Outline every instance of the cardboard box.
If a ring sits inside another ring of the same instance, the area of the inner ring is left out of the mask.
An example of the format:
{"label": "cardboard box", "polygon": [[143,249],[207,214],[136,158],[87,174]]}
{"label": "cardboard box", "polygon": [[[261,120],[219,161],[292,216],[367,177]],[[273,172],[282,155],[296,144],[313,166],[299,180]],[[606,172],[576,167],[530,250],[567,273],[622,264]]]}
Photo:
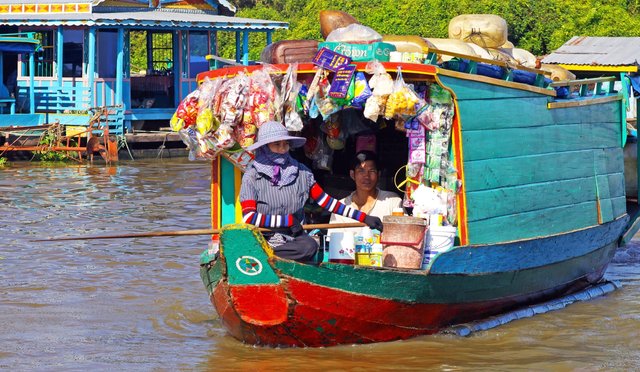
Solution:
{"label": "cardboard box", "polygon": [[370,61],[375,59],[382,62],[388,62],[390,57],[390,53],[396,50],[396,48],[393,44],[382,42],[376,42],[369,44],[357,44],[337,42],[321,42],[318,47],[320,48],[324,47],[350,58],[354,61]]}

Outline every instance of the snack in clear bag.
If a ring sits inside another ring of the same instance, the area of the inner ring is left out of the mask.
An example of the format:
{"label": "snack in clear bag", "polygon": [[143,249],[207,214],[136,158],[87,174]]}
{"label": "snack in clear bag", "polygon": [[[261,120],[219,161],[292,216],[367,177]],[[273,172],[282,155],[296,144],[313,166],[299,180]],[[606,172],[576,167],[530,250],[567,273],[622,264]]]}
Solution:
{"label": "snack in clear bag", "polygon": [[411,87],[406,84],[402,76],[401,66],[398,66],[397,75],[393,88],[393,92],[389,95],[385,109],[385,119],[390,119],[396,116],[410,116],[415,115],[416,105],[419,104],[419,99],[416,93],[412,89]]}
{"label": "snack in clear bag", "polygon": [[330,84],[326,77],[321,79],[318,85],[318,90],[315,96],[314,102],[319,112],[322,116],[323,120],[327,120],[332,114],[338,112],[342,107],[336,104],[335,100],[332,99],[328,94]]}
{"label": "snack in clear bag", "polygon": [[[245,112],[249,112],[251,117],[251,122],[258,127],[269,121],[274,121],[279,116],[277,113],[278,109],[277,102],[280,102],[279,94],[274,84],[268,71],[273,69],[265,66],[261,69],[254,71],[250,79],[250,86],[248,94],[247,104],[245,108]],[[244,122],[246,123],[248,118],[245,114]]]}
{"label": "snack in clear bag", "polygon": [[250,85],[248,76],[244,72],[239,72],[236,76],[229,80],[225,85],[225,89],[221,100],[219,113],[221,124],[231,127],[239,123],[243,117],[243,110],[245,106]]}
{"label": "snack in clear bag", "polygon": [[224,149],[228,149],[234,146],[236,142],[234,138],[233,127],[225,124],[221,124],[219,128],[213,133],[213,137],[216,141],[219,146]]}
{"label": "snack in clear bag", "polygon": [[390,74],[386,72],[386,70],[380,62],[376,61],[372,61],[367,64],[365,71],[372,76],[369,81],[369,86],[372,91],[372,95],[383,96],[387,96],[393,92],[394,81]]}
{"label": "snack in clear bag", "polygon": [[301,85],[297,80],[297,63],[289,64],[289,67],[286,72],[281,83],[281,104],[277,111],[284,113],[284,126],[290,131],[301,131],[303,127],[303,123],[301,118],[296,109],[298,93],[300,89]]}
{"label": "snack in clear bag", "polygon": [[196,119],[196,127],[199,133],[204,134],[211,131],[215,131],[218,127],[220,123],[217,118],[213,115],[213,111],[208,107],[201,110],[200,111]]}
{"label": "snack in clear bag", "polygon": [[365,118],[375,122],[382,113],[383,108],[386,102],[386,98],[381,96],[375,95],[371,95],[366,101],[363,114]]}
{"label": "snack in clear bag", "polygon": [[196,124],[198,113],[198,99],[200,94],[199,90],[195,90],[190,93],[182,100],[178,106],[174,115],[175,119],[173,118],[169,121],[174,131],[178,131],[184,127],[189,127]]}
{"label": "snack in clear bag", "polygon": [[452,97],[449,91],[448,91],[437,84],[431,84],[429,87],[429,101],[432,103],[449,105],[453,103]]}
{"label": "snack in clear bag", "polygon": [[365,104],[367,100],[372,94],[371,90],[365,76],[363,72],[357,72],[355,76],[354,85],[354,97],[351,101],[350,106],[354,108],[360,109],[364,108]]}

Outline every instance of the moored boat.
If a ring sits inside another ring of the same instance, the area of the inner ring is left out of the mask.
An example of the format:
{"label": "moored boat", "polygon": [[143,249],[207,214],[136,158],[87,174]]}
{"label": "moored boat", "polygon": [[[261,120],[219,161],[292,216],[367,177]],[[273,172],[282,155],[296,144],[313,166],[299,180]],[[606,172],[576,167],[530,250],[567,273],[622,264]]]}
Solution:
{"label": "moored boat", "polygon": [[[423,270],[322,263],[301,263],[276,257],[255,227],[238,223],[239,210],[235,207],[240,170],[224,157],[214,158],[212,168],[213,228],[221,227],[219,259],[203,253],[201,277],[223,324],[235,338],[250,344],[277,346],[328,346],[337,344],[382,342],[435,333],[446,327],[478,319],[581,290],[600,281],[623,236],[636,232],[627,212],[622,148],[626,137],[622,95],[613,90],[611,79],[590,79],[537,86],[460,71],[454,71],[428,64],[382,63],[390,74],[401,68],[404,80],[436,84],[452,93],[455,109],[452,123],[450,152],[462,186],[456,194],[456,245],[436,254]],[[230,77],[242,70],[230,68],[206,72],[202,78]],[[298,78],[315,72],[313,64],[302,64],[297,67]],[[568,92],[580,89],[559,99],[557,89],[562,85]],[[248,73],[261,68],[254,66],[242,69]],[[356,63],[357,71],[365,71],[365,65]],[[274,66],[284,73],[290,66]]]}

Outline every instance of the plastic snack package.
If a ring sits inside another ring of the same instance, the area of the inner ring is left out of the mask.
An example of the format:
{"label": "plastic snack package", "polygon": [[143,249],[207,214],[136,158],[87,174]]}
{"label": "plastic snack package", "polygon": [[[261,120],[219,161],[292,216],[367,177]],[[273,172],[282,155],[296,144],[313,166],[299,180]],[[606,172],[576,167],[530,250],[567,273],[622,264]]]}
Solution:
{"label": "plastic snack package", "polygon": [[451,105],[453,102],[450,92],[445,89],[437,84],[430,84],[429,87],[429,99],[431,103]]}
{"label": "plastic snack package", "polygon": [[384,96],[390,95],[393,91],[394,85],[394,81],[390,74],[386,72],[386,70],[382,64],[376,60],[376,61],[369,62],[366,66],[365,71],[369,74],[373,75],[369,81],[369,85],[373,95]]}
{"label": "plastic snack package", "polygon": [[381,96],[375,95],[371,95],[366,101],[364,110],[363,115],[368,119],[375,122],[378,118],[383,112],[383,108],[386,102],[386,98]]}
{"label": "plastic snack package", "polygon": [[[261,69],[254,71],[250,79],[250,86],[245,111],[250,113],[252,123],[259,127],[266,122],[276,120],[278,107],[276,103],[280,102],[279,94],[270,76],[268,71],[275,69],[267,65]],[[247,122],[246,114],[243,122]]]}
{"label": "plastic snack package", "polygon": [[353,84],[354,96],[350,103],[350,107],[358,109],[363,109],[367,99],[372,95],[372,92],[367,81],[365,76],[363,72],[357,72]]}
{"label": "plastic snack package", "polygon": [[222,149],[228,149],[232,147],[236,144],[233,133],[233,128],[230,126],[225,124],[221,124],[219,128],[213,133],[213,137]]}
{"label": "plastic snack package", "polygon": [[385,113],[385,119],[390,119],[396,116],[408,116],[415,115],[416,106],[419,102],[419,98],[412,88],[406,84],[402,76],[401,68],[399,65],[397,72],[397,76],[393,86],[393,91],[389,96],[386,104]]}
{"label": "plastic snack package", "polygon": [[[196,120],[198,115],[198,99],[200,94],[199,90],[195,90],[190,93],[181,101],[176,110],[175,115],[177,119],[181,119],[182,119],[182,127],[188,127],[196,124]],[[177,120],[175,122],[175,126],[179,128],[179,121]]]}
{"label": "plastic snack package", "polygon": [[220,123],[231,127],[239,123],[243,117],[243,110],[245,106],[250,85],[249,80],[246,74],[240,72],[235,77],[229,80],[220,105]]}

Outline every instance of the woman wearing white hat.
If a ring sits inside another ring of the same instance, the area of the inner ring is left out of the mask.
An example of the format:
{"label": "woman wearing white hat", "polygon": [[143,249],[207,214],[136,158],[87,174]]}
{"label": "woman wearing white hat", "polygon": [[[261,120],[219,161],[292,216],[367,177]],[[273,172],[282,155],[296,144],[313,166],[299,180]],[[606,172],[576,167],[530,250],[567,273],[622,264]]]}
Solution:
{"label": "woman wearing white hat", "polygon": [[306,138],[290,136],[282,124],[272,121],[262,125],[259,129],[256,143],[246,149],[255,152],[255,160],[247,169],[242,179],[240,198],[244,222],[261,227],[274,228],[282,228],[284,232],[268,233],[264,234],[277,256],[300,261],[310,261],[315,255],[319,246],[313,239],[303,232],[301,225],[304,221],[304,205],[309,197],[329,212],[339,214],[364,223],[373,228],[382,230],[382,221],[377,217],[369,216],[356,209],[347,206],[327,194],[316,182],[311,170],[291,157],[288,149],[300,147],[305,144]]}

